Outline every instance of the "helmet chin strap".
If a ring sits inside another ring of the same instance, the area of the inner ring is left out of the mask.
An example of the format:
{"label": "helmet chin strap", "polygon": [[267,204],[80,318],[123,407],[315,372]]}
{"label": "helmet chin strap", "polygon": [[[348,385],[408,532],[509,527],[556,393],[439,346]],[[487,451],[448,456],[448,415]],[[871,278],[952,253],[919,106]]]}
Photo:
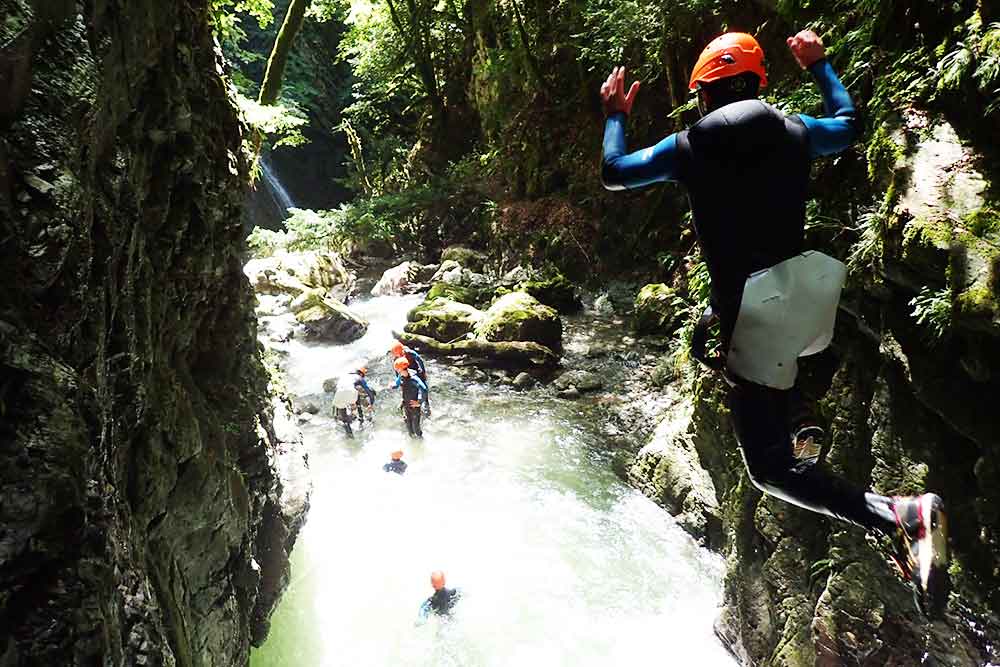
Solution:
{"label": "helmet chin strap", "polygon": [[705,116],[711,111],[710,102],[708,98],[708,93],[703,88],[699,86],[696,91],[697,107],[700,115]]}

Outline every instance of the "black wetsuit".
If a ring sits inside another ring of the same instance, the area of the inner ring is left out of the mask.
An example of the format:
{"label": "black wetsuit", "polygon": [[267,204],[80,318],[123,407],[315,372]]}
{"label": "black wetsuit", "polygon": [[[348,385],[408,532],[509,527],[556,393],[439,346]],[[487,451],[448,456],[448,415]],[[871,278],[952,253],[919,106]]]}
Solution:
{"label": "black wetsuit", "polygon": [[383,466],[383,470],[386,472],[394,472],[401,475],[406,471],[407,465],[404,461],[400,460],[393,460]]}
{"label": "black wetsuit", "polygon": [[428,598],[425,604],[431,612],[444,616],[450,615],[451,611],[459,600],[461,595],[457,589],[441,588]]}
{"label": "black wetsuit", "polygon": [[[727,349],[740,307],[745,280],[752,272],[769,267],[802,252],[810,160],[845,149],[857,136],[853,104],[827,61],[822,60],[810,67],[823,93],[828,118],[790,116],[757,99],[736,102],[712,111],[689,129],[669,136],[651,148],[624,155],[624,114],[611,115],[606,124],[602,178],[609,189],[640,187],[656,182],[672,180],[687,186],[700,246],[712,280],[711,303],[719,318],[723,350]],[[895,527],[891,499],[868,492],[816,466],[798,463],[792,452],[789,411],[793,392],[768,387],[734,377],[729,401],[733,425],[751,481],[760,489],[801,507],[890,533]]]}
{"label": "black wetsuit", "polygon": [[427,396],[426,387],[418,377],[401,377],[400,381],[402,396],[402,404],[408,431],[411,436],[422,437],[421,420],[421,412],[420,401]]}

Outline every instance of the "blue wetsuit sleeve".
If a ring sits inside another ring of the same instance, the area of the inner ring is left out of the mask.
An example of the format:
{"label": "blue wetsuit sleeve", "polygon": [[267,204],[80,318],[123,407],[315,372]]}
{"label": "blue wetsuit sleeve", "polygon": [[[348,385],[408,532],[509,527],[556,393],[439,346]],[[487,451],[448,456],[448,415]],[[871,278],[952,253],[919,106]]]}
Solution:
{"label": "blue wetsuit sleeve", "polygon": [[411,352],[417,362],[418,368],[420,373],[426,373],[426,368],[425,363],[421,356],[415,351]]}
{"label": "blue wetsuit sleeve", "polygon": [[422,392],[424,397],[426,398],[428,391],[426,386],[421,379],[414,374],[411,378],[417,385]]}
{"label": "blue wetsuit sleeve", "polygon": [[401,375],[397,373],[395,377],[393,388],[399,388],[401,385],[402,380]]}
{"label": "blue wetsuit sleeve", "polygon": [[374,390],[368,385],[366,379],[361,379],[361,385],[371,400],[372,404],[375,402],[376,394]]}
{"label": "blue wetsuit sleeve", "polygon": [[653,146],[626,155],[625,125],[627,118],[624,113],[619,112],[606,118],[603,146],[602,173],[602,183],[608,190],[618,190],[640,188],[654,183],[675,180],[677,168],[677,143],[676,134],[670,135]]}
{"label": "blue wetsuit sleeve", "polygon": [[841,152],[853,144],[859,135],[856,111],[849,94],[837,76],[828,60],[823,59],[810,66],[809,70],[814,76],[823,96],[824,106],[827,117],[815,118],[801,113],[799,117],[807,129],[811,155],[817,157]]}

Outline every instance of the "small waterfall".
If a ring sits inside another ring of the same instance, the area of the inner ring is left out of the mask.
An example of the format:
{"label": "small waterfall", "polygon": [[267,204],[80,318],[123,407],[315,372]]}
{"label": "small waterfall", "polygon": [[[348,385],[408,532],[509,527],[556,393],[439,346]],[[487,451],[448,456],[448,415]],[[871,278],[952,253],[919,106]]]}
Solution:
{"label": "small waterfall", "polygon": [[262,180],[264,185],[281,214],[283,220],[287,215],[287,209],[294,207],[294,202],[282,183],[273,170],[270,161],[269,156],[266,155],[261,157]]}
{"label": "small waterfall", "polygon": [[266,154],[260,157],[261,174],[255,186],[248,192],[244,210],[244,223],[248,232],[255,227],[260,227],[272,230],[280,230],[284,228],[283,221],[289,216],[288,209],[297,206],[279,178],[270,160],[270,156]]}

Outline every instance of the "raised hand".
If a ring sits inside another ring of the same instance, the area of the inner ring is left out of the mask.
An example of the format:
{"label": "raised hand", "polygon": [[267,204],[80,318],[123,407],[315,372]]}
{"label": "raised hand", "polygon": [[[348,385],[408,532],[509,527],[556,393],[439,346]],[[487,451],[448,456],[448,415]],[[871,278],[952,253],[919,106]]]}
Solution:
{"label": "raised hand", "polygon": [[603,110],[606,115],[622,112],[629,115],[636,95],[640,87],[640,81],[634,81],[626,94],[624,89],[625,67],[615,67],[612,72],[602,86],[600,92]]}
{"label": "raised hand", "polygon": [[786,42],[793,55],[800,66],[805,69],[825,57],[825,50],[822,41],[818,35],[811,30],[804,30],[791,37],[787,38]]}

